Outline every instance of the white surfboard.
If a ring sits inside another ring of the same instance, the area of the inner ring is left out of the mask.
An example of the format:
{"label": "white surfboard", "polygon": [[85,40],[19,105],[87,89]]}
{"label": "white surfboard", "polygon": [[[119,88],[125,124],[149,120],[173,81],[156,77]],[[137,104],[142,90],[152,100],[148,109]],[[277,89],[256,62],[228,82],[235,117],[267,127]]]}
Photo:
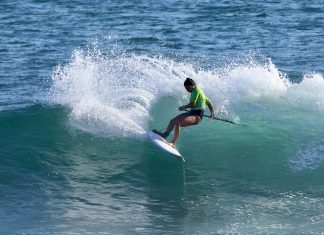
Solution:
{"label": "white surfboard", "polygon": [[149,137],[152,142],[161,149],[174,156],[177,158],[181,159],[184,163],[185,162],[184,158],[182,156],[178,151],[177,149],[173,147],[169,144],[168,145],[168,141],[164,139],[164,138],[157,134],[151,131],[149,131],[148,134]]}

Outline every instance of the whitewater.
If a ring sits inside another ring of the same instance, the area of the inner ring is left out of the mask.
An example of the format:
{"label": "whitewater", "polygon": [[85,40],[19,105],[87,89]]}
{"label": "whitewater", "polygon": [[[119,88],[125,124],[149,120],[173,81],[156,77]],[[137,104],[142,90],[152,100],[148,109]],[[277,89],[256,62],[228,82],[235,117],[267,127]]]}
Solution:
{"label": "whitewater", "polygon": [[[321,153],[322,146],[317,138],[306,137],[308,132],[317,133],[318,137],[322,134],[320,130],[316,131],[321,122],[324,106],[322,90],[324,83],[322,75],[314,73],[305,75],[301,83],[292,83],[287,75],[277,69],[270,59],[260,62],[250,57],[241,64],[230,64],[224,67],[207,70],[189,63],[176,61],[168,58],[130,55],[125,55],[115,58],[103,55],[94,45],[91,50],[74,52],[69,63],[57,66],[52,76],[53,83],[49,95],[50,102],[63,105],[70,108],[69,121],[78,128],[96,135],[111,137],[138,138],[146,138],[147,131],[152,127],[164,128],[170,118],[177,114],[177,107],[187,102],[188,95],[183,87],[183,82],[186,77],[193,77],[206,92],[210,98],[215,103],[217,116],[246,124],[252,132],[258,129],[263,132],[265,145],[268,138],[276,138],[273,133],[288,135],[292,144],[298,149],[300,144],[309,145],[312,150],[297,150],[295,157],[291,156],[290,166],[297,169],[314,167],[321,163]],[[223,124],[207,120],[206,124],[193,130],[204,133],[213,130]],[[304,151],[307,157],[303,158]],[[315,149],[310,145],[316,145]]]}

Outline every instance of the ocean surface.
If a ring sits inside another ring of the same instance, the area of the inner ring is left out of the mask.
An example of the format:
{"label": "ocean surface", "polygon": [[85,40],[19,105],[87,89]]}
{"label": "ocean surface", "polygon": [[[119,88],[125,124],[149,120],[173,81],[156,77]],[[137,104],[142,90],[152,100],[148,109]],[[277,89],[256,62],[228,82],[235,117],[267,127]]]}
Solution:
{"label": "ocean surface", "polygon": [[[250,1],[170,0],[74,1],[20,0],[15,1],[1,0],[0,6],[0,234],[237,234],[324,234],[324,11],[323,0]],[[193,78],[215,105],[218,117],[236,121],[238,125],[204,118],[201,124],[182,129],[177,147],[187,161],[183,163],[156,148],[147,138],[147,131],[151,129],[165,130],[169,120],[179,113],[177,107],[188,103],[189,95],[182,85],[186,77]]]}

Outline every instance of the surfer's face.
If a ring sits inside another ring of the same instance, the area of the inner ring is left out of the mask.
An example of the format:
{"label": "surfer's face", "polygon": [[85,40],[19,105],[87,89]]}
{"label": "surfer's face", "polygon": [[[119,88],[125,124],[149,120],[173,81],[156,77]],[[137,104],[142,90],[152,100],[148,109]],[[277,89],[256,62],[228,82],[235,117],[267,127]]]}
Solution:
{"label": "surfer's face", "polygon": [[186,90],[190,93],[191,93],[194,87],[195,86],[185,86]]}

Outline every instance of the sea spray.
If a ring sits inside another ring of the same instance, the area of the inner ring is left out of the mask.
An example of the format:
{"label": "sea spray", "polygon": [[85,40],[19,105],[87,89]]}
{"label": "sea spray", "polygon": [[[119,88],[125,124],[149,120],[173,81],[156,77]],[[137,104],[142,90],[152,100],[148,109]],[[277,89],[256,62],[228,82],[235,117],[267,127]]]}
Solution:
{"label": "sea spray", "polygon": [[71,123],[77,124],[78,128],[99,134],[111,136],[142,136],[147,129],[150,118],[150,109],[160,100],[167,96],[171,96],[178,104],[188,102],[188,95],[183,88],[183,80],[187,77],[193,78],[215,104],[219,116],[225,117],[234,112],[231,108],[231,104],[238,104],[247,99],[272,95],[279,96],[287,90],[287,80],[269,60],[267,64],[259,64],[255,61],[229,68],[221,68],[210,70],[203,69],[198,66],[166,58],[141,55],[125,55],[115,56],[103,55],[97,47],[93,47],[93,49],[88,51],[76,50],[67,64],[57,66],[52,76],[53,83],[49,95],[51,101],[71,108]]}
{"label": "sea spray", "polygon": [[[177,106],[187,103],[189,95],[183,88],[183,82],[186,77],[192,77],[213,102],[216,108],[219,117],[232,119],[250,125],[250,133],[260,129],[265,136],[267,132],[272,139],[273,130],[284,130],[292,136],[292,150],[289,162],[290,167],[298,168],[296,161],[302,161],[300,156],[314,156],[314,152],[300,148],[300,142],[307,144],[308,134],[305,130],[305,136],[301,136],[295,132],[297,125],[303,130],[304,120],[308,119],[307,115],[312,117],[321,115],[324,109],[321,88],[324,88],[324,82],[321,74],[307,74],[300,83],[291,83],[286,73],[279,71],[270,59],[262,63],[252,59],[240,64],[230,64],[222,68],[204,69],[197,65],[161,57],[152,57],[143,55],[125,54],[111,56],[102,54],[98,48],[86,51],[76,50],[68,63],[56,67],[52,76],[53,83],[49,95],[51,102],[65,106],[71,110],[69,116],[70,124],[76,128],[98,135],[107,137],[144,138],[148,129],[155,127],[165,128],[170,118],[177,114]],[[214,124],[208,122],[201,126],[202,131],[206,128],[211,131],[215,128]],[[312,122],[307,122],[306,129],[317,124]],[[323,159],[318,154],[315,159]],[[301,111],[309,114],[298,114]],[[314,142],[320,133],[310,144]],[[321,163],[317,161],[316,166]]]}
{"label": "sea spray", "polygon": [[292,85],[285,95],[285,98],[289,100],[289,105],[290,105],[296,108],[307,110],[314,113],[318,113],[323,116],[324,112],[324,92],[323,94],[324,86],[324,79],[322,74],[316,73],[309,73],[304,75],[303,79],[300,83]]}

